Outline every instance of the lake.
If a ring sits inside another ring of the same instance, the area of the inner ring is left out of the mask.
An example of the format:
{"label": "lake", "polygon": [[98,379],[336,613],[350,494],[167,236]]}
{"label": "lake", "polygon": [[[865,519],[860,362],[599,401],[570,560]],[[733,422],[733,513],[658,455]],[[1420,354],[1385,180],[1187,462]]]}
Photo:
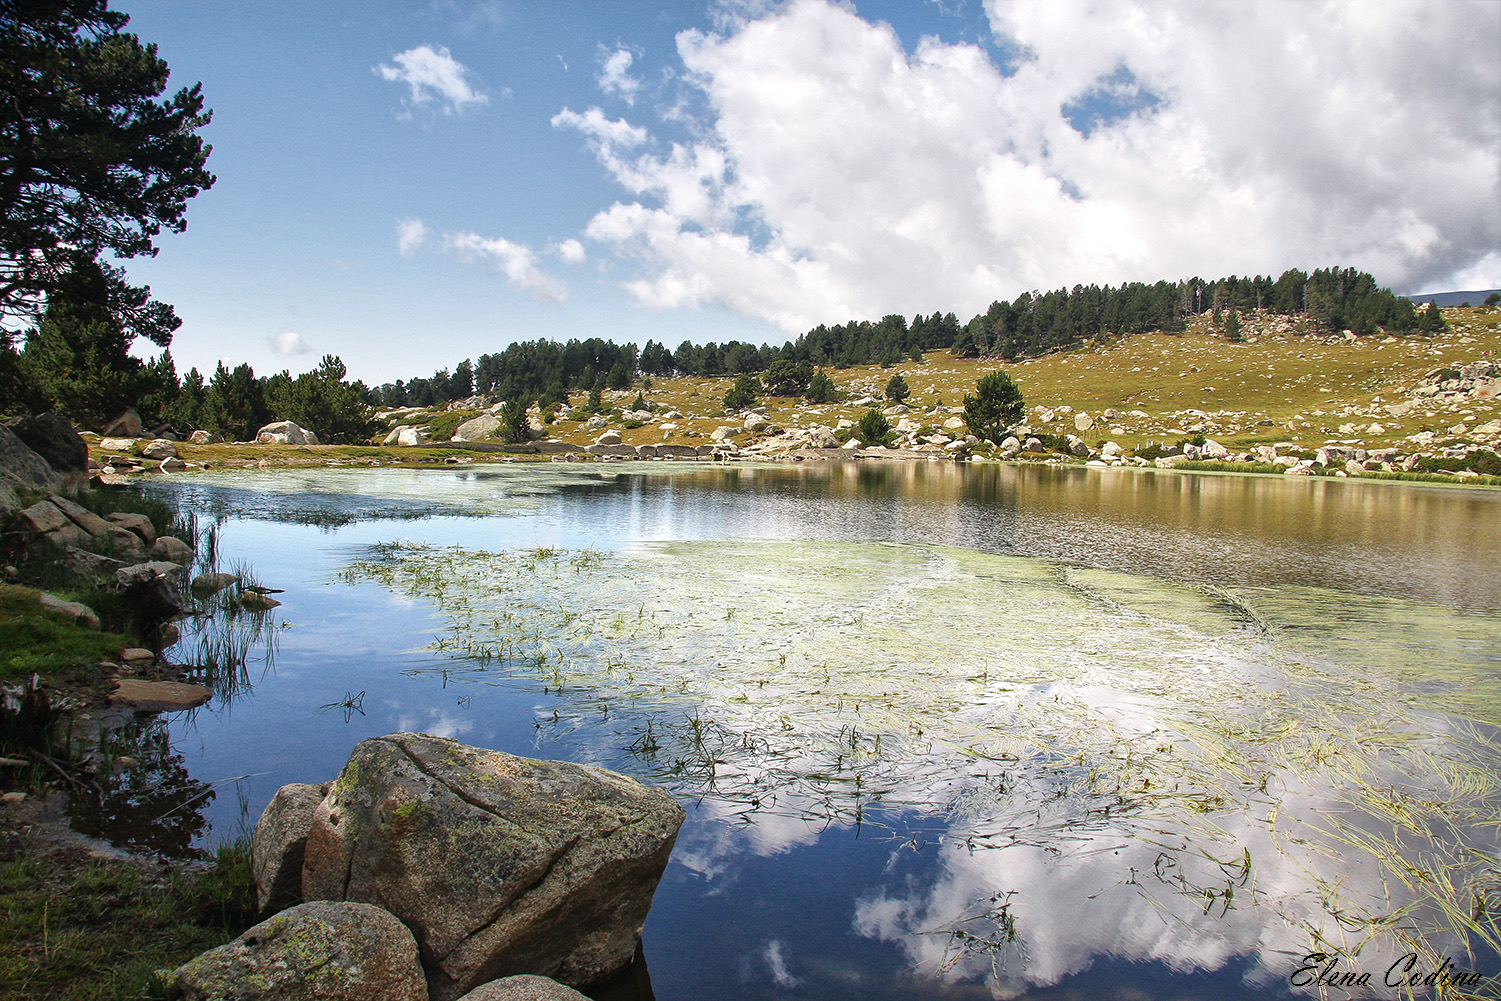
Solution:
{"label": "lake", "polygon": [[173,654],[186,663],[237,641],[250,657],[204,709],[168,722],[149,783],[117,791],[114,808],[165,818],[125,836],[166,851],[230,836],[285,783],[331,779],[361,738],[418,729],[521,755],[596,763],[667,787],[689,812],[644,932],[644,953],[657,998],[1193,998],[1313,996],[1335,976],[1371,983],[1333,996],[1398,996],[1384,981],[1497,973],[1501,775],[1501,493],[1329,479],[983,464],[861,462],[742,466],[654,463],[210,472],[150,482],[196,515],[220,567],[247,569],[284,602],[256,631],[233,638],[190,630]]}

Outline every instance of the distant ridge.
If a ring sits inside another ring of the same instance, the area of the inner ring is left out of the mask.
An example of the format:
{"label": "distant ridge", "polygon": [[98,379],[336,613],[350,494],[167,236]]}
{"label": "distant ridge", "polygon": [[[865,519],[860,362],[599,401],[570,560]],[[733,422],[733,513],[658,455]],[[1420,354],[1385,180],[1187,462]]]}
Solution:
{"label": "distant ridge", "polygon": [[1413,294],[1403,297],[1418,304],[1434,303],[1440,307],[1459,306],[1468,301],[1472,306],[1480,306],[1488,296],[1494,292],[1501,293],[1501,289],[1487,289],[1472,291],[1459,291]]}

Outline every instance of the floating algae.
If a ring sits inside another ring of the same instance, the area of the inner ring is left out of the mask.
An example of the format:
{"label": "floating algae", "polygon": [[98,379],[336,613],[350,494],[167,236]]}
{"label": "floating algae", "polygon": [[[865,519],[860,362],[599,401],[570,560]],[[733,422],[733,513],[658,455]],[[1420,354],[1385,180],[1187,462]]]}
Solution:
{"label": "floating algae", "polygon": [[[829,823],[881,827],[899,812],[908,833],[930,818],[932,837],[951,844],[938,885],[871,893],[856,910],[856,931],[902,943],[915,964],[946,977],[983,977],[999,996],[1058,979],[1103,952],[1213,969],[1228,956],[1254,953],[1268,972],[1318,947],[1371,960],[1413,950],[1428,958],[1497,948],[1499,755],[1492,730],[1501,720],[1501,624],[1493,617],[1396,600],[1321,592],[1205,589],[1046,561],[935,547],[864,543],[648,543],[624,552],[377,547],[344,570],[347,582],[373,581],[436,606],[444,625],[430,648],[448,658],[446,678],[543,688],[558,700],[538,712],[539,739],[568,735],[586,755],[664,782],[759,839],[762,849],[813,839]],[[687,845],[700,855],[730,848]]]}

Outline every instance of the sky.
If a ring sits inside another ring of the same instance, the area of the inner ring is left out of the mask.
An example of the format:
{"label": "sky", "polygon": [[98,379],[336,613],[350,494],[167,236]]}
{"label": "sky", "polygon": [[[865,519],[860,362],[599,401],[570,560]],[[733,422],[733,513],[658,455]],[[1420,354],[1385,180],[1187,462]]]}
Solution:
{"label": "sky", "polygon": [[374,0],[298,3],[225,0],[113,0],[173,69],[169,89],[200,82],[214,119],[204,130],[217,183],[189,204],[187,232],[161,238],[158,256],[124,263],[184,320],[170,347],[180,372],[248,361],[258,374],[307,371],[331,353],[368,385],[426,375],[521,340],[602,337],[618,341],[783,343],[818,324],[941,311],[967,318],[1026,290],[1353,265],[1400,293],[1501,287],[1501,3],[1496,0],[666,0]]}

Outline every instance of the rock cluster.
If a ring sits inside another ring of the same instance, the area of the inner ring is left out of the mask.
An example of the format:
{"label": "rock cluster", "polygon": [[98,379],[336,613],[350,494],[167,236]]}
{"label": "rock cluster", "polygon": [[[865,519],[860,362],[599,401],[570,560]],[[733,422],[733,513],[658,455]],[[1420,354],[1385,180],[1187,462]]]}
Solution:
{"label": "rock cluster", "polygon": [[[667,793],[603,769],[567,763],[538,761],[462,745],[444,738],[407,733],[366,740],[355,748],[337,780],[324,786],[294,785],[280,789],[256,826],[251,847],[262,914],[275,914],[230,946],[207,953],[171,974],[168,981],[187,998],[196,983],[219,983],[222,997],[257,999],[281,995],[245,992],[250,970],[294,964],[281,954],[292,940],[322,942],[318,930],[290,932],[310,921],[364,927],[372,910],[389,917],[382,940],[401,941],[391,922],[415,944],[407,966],[426,980],[422,996],[437,1001],[577,997],[563,985],[586,987],[603,982],[631,961],[657,884],[685,814]],[[375,964],[314,945],[303,949],[357,984]],[[358,996],[404,998],[371,981]],[[401,950],[393,945],[367,953],[393,956]],[[407,983],[382,971],[382,982]]]}

